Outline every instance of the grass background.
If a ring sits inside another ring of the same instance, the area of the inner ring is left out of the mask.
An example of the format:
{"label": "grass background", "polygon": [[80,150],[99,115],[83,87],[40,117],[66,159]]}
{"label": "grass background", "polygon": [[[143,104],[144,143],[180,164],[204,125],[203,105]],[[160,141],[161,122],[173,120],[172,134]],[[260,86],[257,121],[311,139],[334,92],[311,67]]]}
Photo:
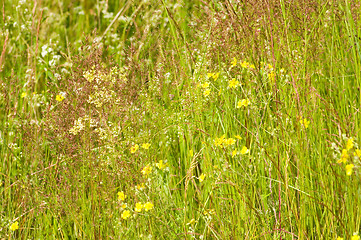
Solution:
{"label": "grass background", "polygon": [[[360,158],[355,153],[358,148],[360,129],[360,5],[358,1],[293,0],[231,1],[139,1],[18,1],[8,0],[1,3],[0,67],[0,239],[335,239],[339,237],[353,240],[360,230],[361,218]],[[98,83],[89,83],[83,76],[94,67],[96,73],[105,73]],[[354,143],[346,163],[337,163],[350,137]],[[152,202],[155,207],[151,211],[134,212],[136,202]],[[215,145],[215,140],[223,135],[237,142],[224,148]],[[80,117],[85,127],[76,136],[69,132]],[[87,100],[98,92],[103,105],[98,107]],[[152,144],[148,150],[141,147],[134,153],[130,152],[132,145]],[[251,104],[237,109],[238,100],[249,99]],[[350,176],[346,174],[345,166],[351,163],[355,166]],[[149,176],[140,172],[149,164],[153,168]],[[229,83],[234,78],[242,84],[230,89]],[[117,193],[123,191],[128,197],[123,201],[118,199]],[[160,159],[167,163],[167,169],[158,169]],[[123,220],[122,213],[129,209],[131,217]],[[17,221],[20,229],[13,231],[9,228]],[[303,118],[310,122],[308,128],[299,122]],[[247,154],[239,153],[244,145],[250,150]],[[56,95],[64,95],[64,101],[56,101]],[[209,77],[209,73],[220,73],[218,78]],[[242,67],[245,61],[255,68]],[[123,72],[111,75],[112,68]],[[114,75],[114,83],[105,79]],[[236,148],[239,154],[231,157]],[[91,126],[89,118],[97,124]],[[137,189],[143,183],[144,189]]]}

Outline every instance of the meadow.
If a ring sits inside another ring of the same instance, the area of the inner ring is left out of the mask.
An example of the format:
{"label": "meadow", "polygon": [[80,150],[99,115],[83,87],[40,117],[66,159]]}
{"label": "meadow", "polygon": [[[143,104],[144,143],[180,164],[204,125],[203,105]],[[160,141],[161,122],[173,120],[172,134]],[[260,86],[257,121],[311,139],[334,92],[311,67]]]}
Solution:
{"label": "meadow", "polygon": [[316,239],[359,240],[361,235],[361,138],[360,118],[361,50],[361,2],[356,0],[222,0],[119,0],[43,1],[3,0],[0,7],[0,239],[243,239]]}

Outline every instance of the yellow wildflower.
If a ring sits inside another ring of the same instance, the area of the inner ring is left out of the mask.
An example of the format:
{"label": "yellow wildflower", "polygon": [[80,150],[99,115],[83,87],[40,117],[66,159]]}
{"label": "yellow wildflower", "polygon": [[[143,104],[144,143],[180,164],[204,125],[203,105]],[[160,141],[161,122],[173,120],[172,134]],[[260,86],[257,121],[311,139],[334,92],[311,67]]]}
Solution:
{"label": "yellow wildflower", "polygon": [[161,170],[162,170],[167,167],[167,163],[164,163],[163,160],[160,160],[157,164],[156,162],[156,166]]}
{"label": "yellow wildflower", "polygon": [[60,102],[64,100],[65,97],[63,95],[59,94],[56,96],[56,101]]}
{"label": "yellow wildflower", "polygon": [[255,65],[253,64],[252,64],[248,67],[251,69],[255,69]]}
{"label": "yellow wildflower", "polygon": [[236,140],[232,138],[227,138],[229,139],[225,139],[224,142],[226,145],[234,145],[236,141]]}
{"label": "yellow wildflower", "polygon": [[344,238],[339,237],[338,236],[336,240],[344,240]]}
{"label": "yellow wildflower", "polygon": [[241,99],[243,100],[239,100],[237,104],[237,108],[240,108],[244,106],[245,107],[247,107],[250,103],[249,99]]}
{"label": "yellow wildflower", "polygon": [[126,196],[122,190],[121,192],[119,192],[117,193],[118,197],[119,200],[124,201],[126,199],[127,195]]}
{"label": "yellow wildflower", "polygon": [[204,90],[203,95],[206,97],[210,95],[211,90],[208,88]]}
{"label": "yellow wildflower", "polygon": [[353,142],[353,138],[349,138],[346,144],[346,149],[347,151],[353,148],[354,144]]}
{"label": "yellow wildflower", "polygon": [[11,224],[13,225],[10,226],[10,230],[13,231],[17,230],[18,229],[19,229],[18,221],[15,222]]}
{"label": "yellow wildflower", "polygon": [[148,203],[145,203],[143,207],[144,207],[145,211],[149,211],[149,210],[153,209],[154,205],[150,202],[146,202]]}
{"label": "yellow wildflower", "polygon": [[122,203],[121,206],[122,210],[123,209],[127,208],[127,204],[126,203]]}
{"label": "yellow wildflower", "polygon": [[199,177],[200,178],[198,178],[200,182],[203,182],[206,176],[203,172]]}
{"label": "yellow wildflower", "polygon": [[222,89],[220,89],[218,93],[218,96],[220,96],[222,92]]}
{"label": "yellow wildflower", "polygon": [[152,145],[149,143],[143,143],[142,146],[142,148],[148,150],[146,149],[150,149],[148,148]]}
{"label": "yellow wildflower", "polygon": [[356,234],[352,236],[351,239],[352,240],[360,240],[360,236],[357,234]]}
{"label": "yellow wildflower", "polygon": [[207,73],[207,77],[209,78],[214,77],[215,73]]}
{"label": "yellow wildflower", "polygon": [[240,140],[243,138],[239,135],[235,135],[235,139],[236,138]]}
{"label": "yellow wildflower", "polygon": [[349,177],[352,173],[354,166],[353,164],[349,164],[345,166],[346,172],[346,173]]}
{"label": "yellow wildflower", "polygon": [[249,63],[246,61],[244,61],[241,63],[241,67],[246,68],[250,67],[249,66]]}
{"label": "yellow wildflower", "polygon": [[210,84],[208,83],[210,82],[206,82],[202,84],[201,83],[201,87],[204,89],[208,88]]}
{"label": "yellow wildflower", "polygon": [[229,81],[229,83],[228,87],[231,88],[237,88],[235,87],[239,86],[239,81],[237,81],[234,77],[233,79]]}
{"label": "yellow wildflower", "polygon": [[21,98],[24,98],[28,95],[26,94],[28,93],[24,92],[21,94]]}
{"label": "yellow wildflower", "polygon": [[218,78],[220,74],[220,72],[218,72],[214,74],[213,77],[213,78],[215,82]]}
{"label": "yellow wildflower", "polygon": [[134,210],[137,212],[141,212],[144,207],[144,206],[141,202],[137,202]]}
{"label": "yellow wildflower", "polygon": [[131,147],[130,151],[132,152],[130,153],[134,153],[139,149],[139,145],[137,144],[136,144],[135,145]]}
{"label": "yellow wildflower", "polygon": [[340,160],[337,161],[337,163],[346,163],[348,158],[349,158],[349,157],[348,153],[346,149],[343,149],[342,151]]}
{"label": "yellow wildflower", "polygon": [[121,217],[125,220],[128,219],[131,215],[129,210],[124,210],[122,214],[121,213]]}
{"label": "yellow wildflower", "polygon": [[244,147],[242,148],[240,153],[243,155],[247,154],[248,152],[249,154],[249,150],[246,146],[242,146]]}
{"label": "yellow wildflower", "polygon": [[144,167],[142,171],[141,171],[143,175],[147,175],[146,176],[150,174],[152,170],[152,168],[148,163],[148,165]]}
{"label": "yellow wildflower", "polygon": [[225,140],[225,135],[221,136],[220,138],[216,138],[214,142],[215,146],[224,147],[223,144]]}
{"label": "yellow wildflower", "polygon": [[237,147],[236,149],[232,151],[232,158],[236,156],[238,153]]}
{"label": "yellow wildflower", "polygon": [[301,125],[305,127],[305,128],[309,128],[308,127],[310,123],[310,121],[309,121],[305,118],[303,119],[302,119],[299,121]]}
{"label": "yellow wildflower", "polygon": [[232,63],[231,61],[231,66],[234,67],[237,65],[237,60],[234,56]]}
{"label": "yellow wildflower", "polygon": [[145,187],[144,183],[140,184],[139,184],[135,187],[139,190],[141,190],[145,189]]}

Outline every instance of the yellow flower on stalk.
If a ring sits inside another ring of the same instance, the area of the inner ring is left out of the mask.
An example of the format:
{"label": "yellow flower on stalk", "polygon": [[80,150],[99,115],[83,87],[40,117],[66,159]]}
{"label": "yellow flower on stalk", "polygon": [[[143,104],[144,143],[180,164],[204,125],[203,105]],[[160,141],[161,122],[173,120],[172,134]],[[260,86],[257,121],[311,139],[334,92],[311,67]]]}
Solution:
{"label": "yellow flower on stalk", "polygon": [[125,220],[128,219],[131,215],[129,210],[124,210],[122,214],[121,213],[121,217]]}
{"label": "yellow flower on stalk", "polygon": [[211,90],[208,88],[204,90],[203,95],[206,97],[210,95]]}
{"label": "yellow flower on stalk", "polygon": [[249,154],[249,150],[246,146],[242,146],[244,147],[242,148],[240,153],[243,155],[247,154],[248,152]]}
{"label": "yellow flower on stalk", "polygon": [[246,107],[250,104],[250,100],[248,99],[241,99],[243,100],[239,100],[237,104],[237,108]]}
{"label": "yellow flower on stalk", "polygon": [[137,202],[134,210],[137,212],[141,212],[144,207],[144,206],[141,202]]}
{"label": "yellow flower on stalk", "polygon": [[346,144],[346,149],[347,151],[353,148],[354,144],[353,142],[353,138],[349,138]]}
{"label": "yellow flower on stalk", "polygon": [[229,83],[228,87],[231,88],[237,88],[235,87],[239,86],[239,81],[237,81],[234,77],[233,79],[229,81]]}
{"label": "yellow flower on stalk", "polygon": [[234,56],[232,63],[231,61],[231,66],[234,67],[237,65],[237,60]]}
{"label": "yellow flower on stalk", "polygon": [[167,167],[167,163],[164,163],[163,160],[160,160],[157,164],[156,162],[156,166],[161,170],[165,169]]}
{"label": "yellow flower on stalk", "polygon": [[239,135],[235,135],[234,137],[240,140],[243,138]]}
{"label": "yellow flower on stalk", "polygon": [[214,142],[215,146],[224,147],[223,145],[225,141],[225,135],[221,136],[220,138],[216,138]]}
{"label": "yellow flower on stalk", "polygon": [[243,61],[242,63],[241,61],[241,67],[246,68],[250,67],[249,66],[249,63],[247,61]]}
{"label": "yellow flower on stalk", "polygon": [[147,176],[151,173],[152,169],[152,168],[148,163],[148,165],[144,167],[142,171],[141,171],[143,175]]}
{"label": "yellow flower on stalk", "polygon": [[227,138],[229,139],[225,139],[224,143],[227,145],[234,145],[236,141],[234,138]]}
{"label": "yellow flower on stalk", "polygon": [[348,176],[352,175],[352,173],[354,166],[353,164],[349,164],[345,166],[346,172],[346,173]]}
{"label": "yellow flower on stalk", "polygon": [[351,238],[351,240],[360,240],[360,236],[358,234],[354,234]]}
{"label": "yellow flower on stalk", "polygon": [[341,154],[341,158],[336,162],[338,163],[346,163],[349,157],[348,153],[346,149],[343,149]]}
{"label": "yellow flower on stalk", "polygon": [[344,240],[344,238],[339,237],[338,236],[336,240]]}
{"label": "yellow flower on stalk", "polygon": [[150,202],[146,202],[148,203],[145,203],[143,207],[144,207],[145,211],[149,211],[149,210],[153,209],[154,205]]}
{"label": "yellow flower on stalk", "polygon": [[28,95],[26,94],[28,93],[24,92],[21,94],[21,98],[24,98]]}
{"label": "yellow flower on stalk", "polygon": [[199,177],[200,178],[198,178],[200,182],[203,182],[206,176],[203,172]]}
{"label": "yellow flower on stalk", "polygon": [[126,199],[127,195],[126,196],[122,190],[121,192],[119,192],[117,193],[118,197],[119,200],[124,201]]}
{"label": "yellow flower on stalk", "polygon": [[310,121],[305,118],[303,119],[302,119],[299,121],[301,125],[302,126],[303,126],[307,129],[310,123]]}
{"label": "yellow flower on stalk", "polygon": [[10,230],[13,231],[17,230],[18,229],[19,229],[18,221],[15,222],[11,224],[13,225],[10,226]]}
{"label": "yellow flower on stalk", "polygon": [[213,77],[214,81],[215,81],[219,78],[220,72],[218,72],[214,74]]}
{"label": "yellow flower on stalk", "polygon": [[208,88],[210,84],[208,83],[210,82],[206,82],[202,84],[201,83],[201,87],[204,89]]}
{"label": "yellow flower on stalk", "polygon": [[56,96],[56,101],[60,102],[64,100],[65,98],[63,95],[59,94],[57,95]]}
{"label": "yellow flower on stalk", "polygon": [[151,145],[150,143],[143,143],[142,146],[142,148],[148,150]]}
{"label": "yellow flower on stalk", "polygon": [[139,146],[140,145],[136,144],[130,148],[131,153],[135,153],[139,148]]}
{"label": "yellow flower on stalk", "polygon": [[215,73],[207,73],[207,77],[209,78],[213,77]]}
{"label": "yellow flower on stalk", "polygon": [[237,148],[233,150],[232,153],[232,158],[236,156],[238,153],[238,152]]}

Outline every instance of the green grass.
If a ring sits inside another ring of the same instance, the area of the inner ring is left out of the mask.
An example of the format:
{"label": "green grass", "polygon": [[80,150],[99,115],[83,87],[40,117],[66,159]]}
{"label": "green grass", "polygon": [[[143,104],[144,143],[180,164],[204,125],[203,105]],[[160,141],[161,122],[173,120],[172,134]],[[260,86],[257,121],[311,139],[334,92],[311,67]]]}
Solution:
{"label": "green grass", "polygon": [[[341,238],[356,240],[361,228],[360,148],[360,10],[356,2],[347,0],[333,2],[317,0],[301,1],[167,1],[42,1],[38,3],[8,0],[3,3],[0,25],[0,196],[0,239],[333,239]],[[149,207],[137,212],[135,206],[139,202]],[[241,83],[234,88],[229,84],[232,80]],[[124,191],[125,200],[118,199],[118,193]],[[145,142],[150,144],[149,150],[142,146]],[[238,104],[248,99],[250,104]]]}

